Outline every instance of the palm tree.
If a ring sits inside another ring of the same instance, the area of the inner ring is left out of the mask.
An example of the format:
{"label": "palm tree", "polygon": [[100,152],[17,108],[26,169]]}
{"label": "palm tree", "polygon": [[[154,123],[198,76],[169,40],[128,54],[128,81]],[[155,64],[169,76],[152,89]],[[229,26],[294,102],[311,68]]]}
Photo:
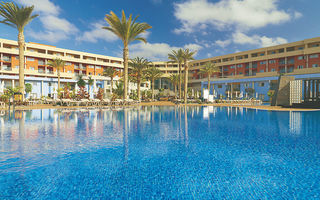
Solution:
{"label": "palm tree", "polygon": [[152,94],[152,101],[154,98],[154,84],[155,80],[159,79],[162,75],[163,73],[157,68],[153,66],[153,67],[148,68],[147,72],[146,70],[146,75],[149,80],[151,80]]}
{"label": "palm tree", "polygon": [[20,92],[22,93],[22,97],[24,100],[24,49],[25,45],[24,34],[24,27],[39,15],[32,15],[33,9],[34,11],[34,6],[26,6],[28,7],[23,6],[19,7],[18,5],[11,2],[3,3],[5,2],[0,2],[0,15],[4,18],[0,23],[2,23],[17,29],[18,31],[18,36],[19,58],[19,84]]}
{"label": "palm tree", "polygon": [[179,75],[175,74],[171,74],[169,78],[169,79],[173,85],[174,87],[174,92],[176,95],[176,90],[177,88],[176,87],[179,83]]}
{"label": "palm tree", "polygon": [[105,69],[103,73],[105,76],[110,77],[111,81],[111,87],[110,92],[112,95],[113,85],[114,79],[116,76],[118,72],[113,68],[111,67],[109,67]]}
{"label": "palm tree", "polygon": [[201,69],[200,70],[200,74],[207,75],[208,79],[208,90],[210,94],[210,82],[211,74],[216,72],[220,72],[219,67],[215,66],[216,65],[211,62],[206,62],[203,68]]}
{"label": "palm tree", "polygon": [[50,66],[56,69],[57,70],[58,82],[58,91],[60,88],[60,73],[61,69],[63,69],[65,65],[65,61],[63,61],[63,60],[59,58],[55,58],[54,60],[49,60],[48,62],[48,66]]}
{"label": "palm tree", "polygon": [[178,63],[179,71],[179,97],[181,100],[182,96],[182,92],[181,88],[182,82],[182,70],[181,70],[183,59],[183,50],[182,49],[176,50],[178,51],[174,50],[173,49],[171,54],[168,54],[168,58],[170,61],[168,62],[174,63]]}
{"label": "palm tree", "polygon": [[187,98],[188,84],[188,61],[193,60],[195,59],[193,57],[196,52],[194,51],[190,51],[189,49],[185,49],[184,51],[183,49],[182,59],[183,57],[184,63],[185,76],[184,81],[184,101],[185,105],[187,102]]}
{"label": "palm tree", "polygon": [[145,43],[147,42],[145,38],[141,37],[141,34],[152,27],[149,24],[145,23],[140,23],[136,22],[138,16],[137,16],[133,19],[131,14],[128,19],[126,17],[124,11],[122,11],[122,16],[121,21],[119,18],[115,13],[111,11],[109,15],[107,14],[105,18],[105,19],[109,25],[108,27],[103,27],[103,29],[109,30],[121,39],[123,43],[124,47],[123,52],[124,74],[124,94],[123,98],[126,99],[128,98],[128,64],[129,52],[128,45],[132,42],[138,40],[136,41],[141,41]]}
{"label": "palm tree", "polygon": [[137,86],[137,90],[138,100],[141,100],[141,96],[140,87],[141,82],[144,77],[144,71],[149,67],[147,66],[151,63],[148,60],[141,57],[136,57],[135,59],[131,59],[131,62],[129,64],[131,68],[131,72],[136,79]]}

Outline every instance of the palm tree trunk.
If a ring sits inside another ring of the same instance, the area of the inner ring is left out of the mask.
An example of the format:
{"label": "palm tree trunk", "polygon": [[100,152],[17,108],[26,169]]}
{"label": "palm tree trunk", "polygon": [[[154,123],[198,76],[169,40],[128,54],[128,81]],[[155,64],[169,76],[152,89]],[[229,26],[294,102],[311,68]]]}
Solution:
{"label": "palm tree trunk", "polygon": [[[22,94],[22,100],[24,100],[24,47],[25,45],[24,36],[23,32],[19,32],[18,37],[19,55],[19,90]],[[14,89],[14,86],[13,87]]]}
{"label": "palm tree trunk", "polygon": [[58,83],[58,91],[60,88],[60,69],[57,69]]}
{"label": "palm tree trunk", "polygon": [[140,77],[138,77],[137,84],[137,92],[139,102],[141,99],[141,95],[140,92],[141,94],[140,90],[140,86],[141,82]]}
{"label": "palm tree trunk", "polygon": [[128,64],[129,50],[127,45],[125,45],[123,51],[124,68],[124,94],[123,98],[124,100],[127,99],[128,89]]}
{"label": "palm tree trunk", "polygon": [[177,91],[176,85],[175,83],[174,86],[174,92],[176,96],[176,89]]}
{"label": "palm tree trunk", "polygon": [[152,100],[154,100],[154,79],[152,79],[152,86],[151,84],[152,88]]}
{"label": "palm tree trunk", "polygon": [[210,96],[210,74],[208,74],[208,92]]}
{"label": "palm tree trunk", "polygon": [[184,88],[185,92],[184,97],[184,103],[187,104],[187,99],[188,85],[188,65],[186,59],[185,62],[185,67],[184,65],[185,69],[184,72],[185,70],[185,79]]}
{"label": "palm tree trunk", "polygon": [[181,75],[181,64],[177,64],[179,65],[179,89],[178,87],[179,93],[179,99],[183,98],[182,97],[181,92],[182,94],[181,90],[181,86],[182,82],[181,78],[182,80]]}
{"label": "palm tree trunk", "polygon": [[111,85],[110,92],[112,95],[113,89],[113,77],[111,75]]}

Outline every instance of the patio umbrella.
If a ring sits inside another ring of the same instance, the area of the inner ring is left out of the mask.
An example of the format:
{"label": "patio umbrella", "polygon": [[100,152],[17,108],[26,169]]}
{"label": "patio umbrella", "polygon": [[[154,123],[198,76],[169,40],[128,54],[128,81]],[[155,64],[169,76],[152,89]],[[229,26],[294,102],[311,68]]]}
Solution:
{"label": "patio umbrella", "polygon": [[75,85],[75,92],[78,93],[79,87],[77,83]]}
{"label": "patio umbrella", "polygon": [[194,97],[194,89],[192,89],[192,97]]}
{"label": "patio umbrella", "polygon": [[214,89],[214,98],[217,98],[217,93]]}
{"label": "patio umbrella", "polygon": [[57,99],[57,93],[58,95],[56,84],[54,84],[53,89],[53,98],[56,99]]}
{"label": "patio umbrella", "polygon": [[0,85],[0,93],[3,93],[4,91],[4,81],[2,81]]}
{"label": "patio umbrella", "polygon": [[230,98],[230,91],[228,90],[227,92],[228,96],[227,94],[228,98]]}
{"label": "patio umbrella", "polygon": [[239,97],[239,98],[243,98],[243,92],[240,92]]}
{"label": "patio umbrella", "polygon": [[93,92],[96,93],[97,93],[96,80],[97,79],[94,79],[93,88]]}

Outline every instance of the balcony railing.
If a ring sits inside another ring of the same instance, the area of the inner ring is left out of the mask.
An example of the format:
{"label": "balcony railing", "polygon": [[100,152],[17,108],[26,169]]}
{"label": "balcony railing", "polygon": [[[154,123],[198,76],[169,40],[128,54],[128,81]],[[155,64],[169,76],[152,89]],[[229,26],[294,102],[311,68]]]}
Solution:
{"label": "balcony railing", "polygon": [[38,73],[44,74],[45,72],[45,70],[38,70]]}
{"label": "balcony railing", "polygon": [[6,71],[12,71],[12,67],[4,66],[1,68]]}
{"label": "balcony railing", "polygon": [[10,57],[9,57],[3,57],[3,61],[9,61],[10,63],[11,59]]}
{"label": "balcony railing", "polygon": [[52,71],[47,71],[47,74],[54,74],[54,72]]}

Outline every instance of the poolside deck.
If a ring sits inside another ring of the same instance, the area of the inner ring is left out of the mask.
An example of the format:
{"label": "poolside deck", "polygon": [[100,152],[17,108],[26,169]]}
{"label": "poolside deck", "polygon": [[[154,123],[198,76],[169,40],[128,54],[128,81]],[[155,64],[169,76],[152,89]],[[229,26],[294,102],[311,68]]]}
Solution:
{"label": "poolside deck", "polygon": [[[212,103],[210,104],[189,104],[186,106],[206,106],[227,107],[241,107],[255,109],[263,110],[278,111],[313,111],[320,110],[320,109],[312,109],[292,108],[284,108],[277,106],[256,105],[243,105],[228,103]],[[56,106],[45,104],[40,104],[38,105],[19,106],[15,107],[15,110],[23,110],[42,109],[66,109],[85,108],[82,106]],[[143,102],[139,104],[135,105],[130,105],[133,106],[177,106],[177,105],[169,101],[157,101],[155,102]],[[7,108],[0,108],[0,110],[5,110],[9,108]],[[87,106],[90,107],[98,107],[96,106]],[[182,106],[183,104],[179,105]]]}

